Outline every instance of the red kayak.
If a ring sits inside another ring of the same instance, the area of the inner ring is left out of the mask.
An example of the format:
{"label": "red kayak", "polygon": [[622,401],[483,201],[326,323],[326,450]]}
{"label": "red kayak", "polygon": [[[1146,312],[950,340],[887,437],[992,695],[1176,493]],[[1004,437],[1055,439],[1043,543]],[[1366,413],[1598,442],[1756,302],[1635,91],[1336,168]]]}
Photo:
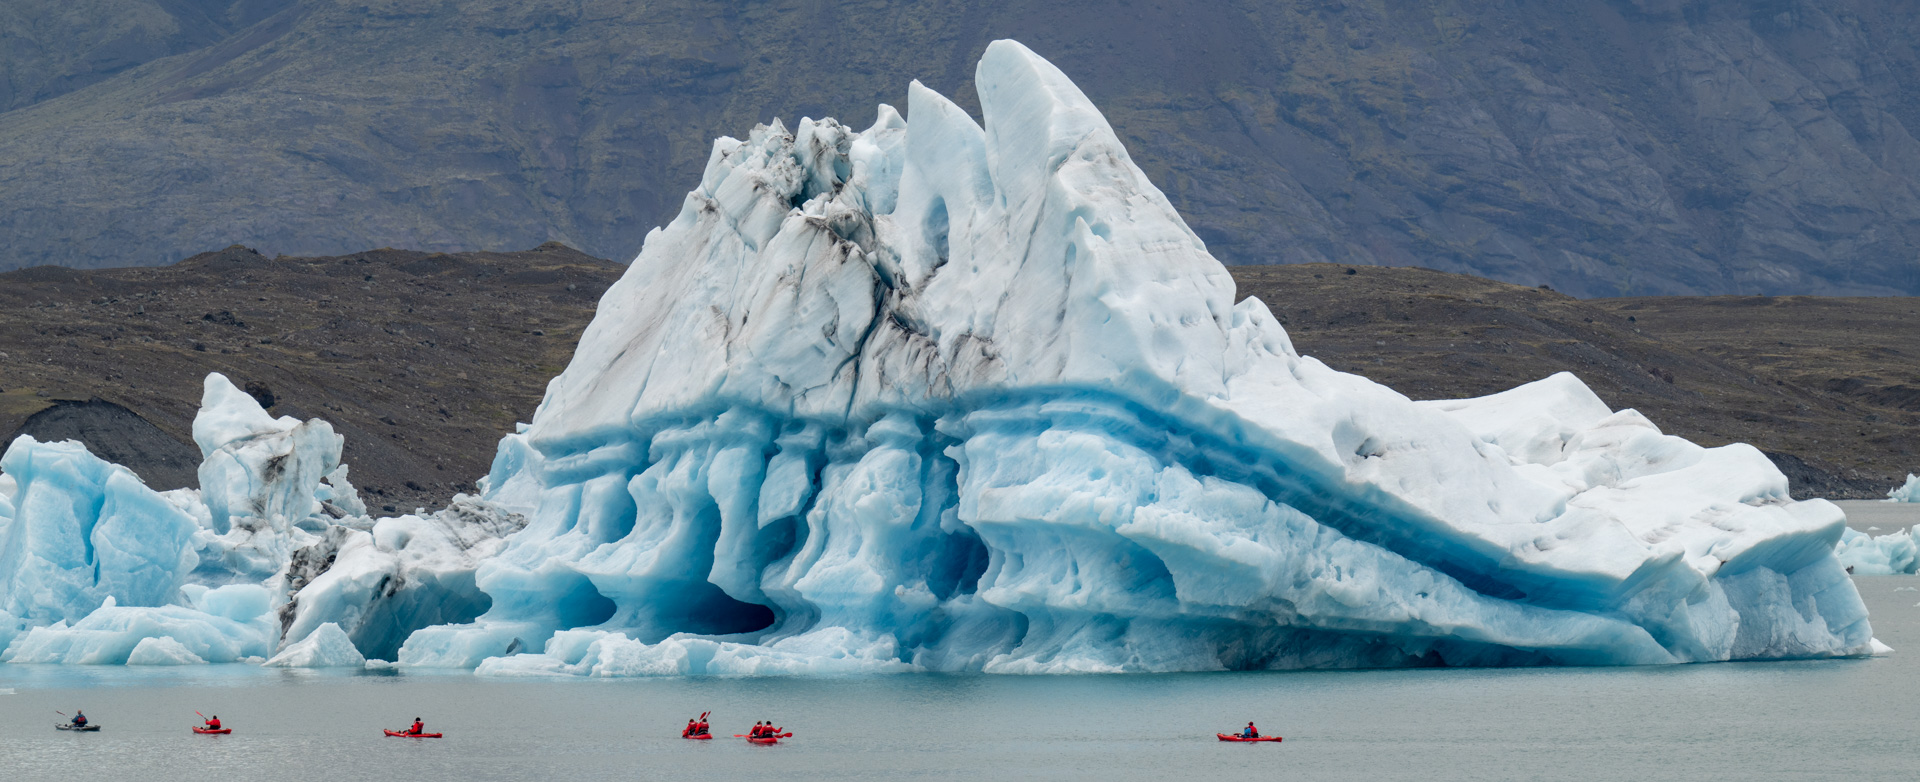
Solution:
{"label": "red kayak", "polygon": [[791,738],[794,734],[790,732],[780,734],[755,737],[749,737],[742,734],[735,734],[735,737],[742,738],[746,738],[749,743],[770,745],[777,744],[780,738]]}
{"label": "red kayak", "polygon": [[192,727],[192,732],[196,734],[211,735],[224,735],[232,733],[232,729],[228,728],[216,729],[207,729],[200,727]]}
{"label": "red kayak", "polygon": [[1229,742],[1281,742],[1283,737],[1275,736],[1263,736],[1255,738],[1247,738],[1235,735],[1225,734],[1216,734],[1220,741]]}
{"label": "red kayak", "polygon": [[416,733],[399,732],[388,730],[383,730],[387,736],[398,737],[427,738],[440,738],[444,734],[438,733]]}
{"label": "red kayak", "polygon": [[709,740],[714,737],[710,734],[703,734],[691,735],[683,733],[682,738],[692,740]]}

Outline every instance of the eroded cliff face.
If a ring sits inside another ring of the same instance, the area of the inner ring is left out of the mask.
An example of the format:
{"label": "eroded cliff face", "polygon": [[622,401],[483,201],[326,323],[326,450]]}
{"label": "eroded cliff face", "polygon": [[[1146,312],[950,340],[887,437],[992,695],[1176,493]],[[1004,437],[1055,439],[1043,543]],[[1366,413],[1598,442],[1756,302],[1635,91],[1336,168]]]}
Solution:
{"label": "eroded cliff face", "polygon": [[[47,23],[64,4],[25,0],[10,12],[36,31],[35,48],[5,46],[0,67],[41,96],[0,116],[0,229],[11,239],[0,266],[158,264],[238,241],[273,252],[330,254],[383,245],[448,250],[564,241],[605,257],[630,258],[648,229],[667,221],[707,156],[706,139],[772,118],[833,115],[864,123],[876,102],[902,103],[902,78],[917,78],[977,112],[970,66],[991,39],[1013,35],[1077,75],[1133,155],[1217,256],[1230,263],[1329,262],[1428,266],[1587,295],[1686,293],[1920,293],[1920,195],[1911,184],[1920,168],[1920,57],[1914,16],[1900,0],[1634,2],[1305,2],[1182,4],[992,0],[949,7],[659,3],[569,0],[309,3],[191,4],[199,20],[119,66],[48,57],[69,29]],[[61,94],[54,77],[93,85]]]}

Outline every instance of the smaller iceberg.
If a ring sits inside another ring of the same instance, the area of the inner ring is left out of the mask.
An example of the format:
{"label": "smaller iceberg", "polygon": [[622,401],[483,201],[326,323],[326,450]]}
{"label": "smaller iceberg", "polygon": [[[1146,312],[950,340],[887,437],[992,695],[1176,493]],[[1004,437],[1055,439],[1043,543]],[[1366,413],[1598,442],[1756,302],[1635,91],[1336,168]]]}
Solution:
{"label": "smaller iceberg", "polygon": [[249,657],[263,657],[271,650],[280,629],[271,614],[271,595],[259,585],[232,585],[211,590],[190,588],[184,591],[196,594],[192,607],[169,605],[153,607],[116,605],[110,596],[103,605],[72,625],[62,621],[46,627],[34,627],[13,641],[0,662],[102,665],[151,664],[163,659],[175,660],[169,664],[200,662],[237,662]]}
{"label": "smaller iceberg", "polygon": [[168,636],[144,638],[136,645],[125,664],[140,666],[197,665],[207,663],[183,644]]}
{"label": "smaller iceberg", "polygon": [[1920,475],[1910,474],[1903,485],[1888,491],[1889,502],[1920,503]]}
{"label": "smaller iceberg", "polygon": [[1835,550],[1841,564],[1856,575],[1892,575],[1913,574],[1920,569],[1920,524],[1906,530],[1876,537],[1850,528],[1844,532]]}
{"label": "smaller iceberg", "polygon": [[410,632],[426,625],[467,622],[487,610],[491,600],[475,586],[474,569],[526,523],[522,517],[465,496],[436,514],[372,520],[340,463],[343,440],[324,419],[274,418],[226,377],[208,374],[192,434],[202,453],[198,488],[155,492],[129,470],[96,457],[81,442],[42,442],[22,435],[0,457],[0,661],[29,663],[172,665],[264,660],[290,667],[363,666],[366,653],[391,659]]}
{"label": "smaller iceberg", "polygon": [[337,623],[324,623],[300,641],[289,645],[262,665],[269,667],[305,668],[338,668],[343,667],[364,668],[367,660],[358,650],[342,628]]}

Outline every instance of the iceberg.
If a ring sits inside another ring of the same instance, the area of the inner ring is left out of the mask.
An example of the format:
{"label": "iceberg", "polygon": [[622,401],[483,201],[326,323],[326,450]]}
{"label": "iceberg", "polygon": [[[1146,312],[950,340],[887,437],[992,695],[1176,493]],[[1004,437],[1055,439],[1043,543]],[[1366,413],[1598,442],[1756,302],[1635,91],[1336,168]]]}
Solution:
{"label": "iceberg", "polygon": [[322,624],[300,641],[289,644],[277,654],[262,664],[267,667],[310,668],[365,667],[367,660],[359,651],[347,634],[338,624],[330,622]]}
{"label": "iceberg", "polygon": [[1028,674],[1454,665],[1611,665],[1871,655],[1880,649],[1845,566],[1912,567],[1914,542],[1861,541],[1831,502],[1791,500],[1786,478],[1752,446],[1703,447],[1669,435],[1635,410],[1613,410],[1570,373],[1478,399],[1418,401],[1300,354],[1260,300],[1235,301],[1232,279],[1135,164],[1098,110],[1066,76],[1017,42],[992,43],[975,71],[984,122],[914,82],[904,116],[884,104],[866,130],[810,118],[716,141],[701,181],[611,289],[529,424],[502,439],[480,491],[436,512],[371,519],[341,464],[342,439],[326,421],[272,416],[220,374],[208,375],[192,435],[202,454],[198,487],[156,491],[77,444],[16,439],[0,461],[0,661],[156,665],[247,661],[294,667],[399,665],[474,669],[479,675],[596,677],[973,671]]}
{"label": "iceberg", "polygon": [[1903,531],[1877,536],[1851,529],[1845,530],[1836,550],[1836,554],[1842,565],[1850,572],[1860,575],[1892,575],[1913,574],[1920,570],[1920,524]]}
{"label": "iceberg", "polygon": [[154,607],[118,606],[110,596],[102,605],[71,625],[64,621],[48,626],[31,628],[11,643],[0,660],[13,663],[53,663],[99,665],[235,662],[269,653],[277,637],[278,627],[271,614],[271,596],[263,586],[234,584],[210,590],[204,588],[185,590],[194,597],[190,606],[168,605]]}
{"label": "iceberg", "polygon": [[437,514],[370,519],[340,460],[343,441],[323,419],[274,418],[224,376],[208,375],[192,433],[203,454],[199,488],[152,491],[130,471],[97,458],[79,442],[42,443],[23,435],[0,458],[0,661],[148,665],[271,660],[275,666],[314,667],[364,664],[366,651],[392,658],[410,633],[428,625],[472,620],[491,605],[473,581],[477,564],[502,548],[504,538],[524,525],[525,518],[463,495]]}
{"label": "iceberg", "polygon": [[715,143],[700,183],[603,298],[568,367],[552,381],[530,425],[502,440],[479,501],[526,520],[472,571],[485,614],[412,632],[398,650],[402,665],[475,668],[484,674],[598,676],[905,670],[1047,673],[1433,665],[1630,664],[1868,655],[1875,649],[1866,610],[1835,553],[1845,518],[1831,502],[1791,500],[1785,476],[1750,445],[1705,448],[1665,434],[1635,410],[1614,411],[1568,373],[1480,399],[1420,402],[1300,354],[1260,300],[1234,301],[1233,281],[1130,157],[1099,111],[1062,72],[1016,42],[989,45],[974,77],[984,122],[915,81],[904,117],[887,105],[864,131],[828,119],[768,124]]}
{"label": "iceberg", "polygon": [[1920,476],[1909,473],[1903,485],[1893,489],[1888,492],[1889,501],[1912,503],[1920,503]]}

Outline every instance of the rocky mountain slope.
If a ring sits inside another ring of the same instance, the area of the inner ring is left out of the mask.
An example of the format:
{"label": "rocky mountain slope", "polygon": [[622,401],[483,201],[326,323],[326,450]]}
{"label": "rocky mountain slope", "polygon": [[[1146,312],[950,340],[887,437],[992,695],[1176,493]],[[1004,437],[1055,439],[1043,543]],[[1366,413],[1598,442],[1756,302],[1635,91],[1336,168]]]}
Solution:
{"label": "rocky mountain slope", "polygon": [[1220,258],[1238,264],[1313,262],[1427,266],[1591,296],[1752,293],[1920,294],[1920,34],[1920,20],[1902,0],[1619,0],[1612,2],[1312,0],[1183,4],[1157,0],[704,3],[603,0],[12,0],[0,17],[0,268],[161,264],[237,240],[271,253],[330,255],[378,245],[453,251],[558,241],[621,260],[674,212],[718,133],[744,135],[756,121],[830,115],[863,124],[916,77],[973,108],[970,66],[991,39],[1015,36],[1068,71],[1108,115],[1132,153]]}
{"label": "rocky mountain slope", "polygon": [[439,506],[486,472],[499,436],[530,416],[548,380],[563,368],[595,304],[622,267],[550,244],[528,252],[443,254],[386,250],[323,258],[270,258],[240,247],[199,255],[170,267],[82,271],[43,267],[0,275],[0,431],[33,433],[41,439],[81,439],[100,456],[132,466],[154,488],[193,486],[200,456],[190,435],[204,374],[218,370],[246,388],[274,414],[326,418],[346,439],[345,460],[370,509],[392,512]]}
{"label": "rocky mountain slope", "polygon": [[[600,296],[623,269],[556,244],[526,252],[441,254],[386,249],[335,257],[271,258],[238,246],[166,267],[82,271],[45,267],[0,274],[0,432],[85,441],[97,454],[132,467],[157,489],[192,485],[199,456],[188,434],[205,372],[220,371],[244,386],[275,414],[327,418],[346,438],[345,460],[373,509],[438,506],[486,472],[499,436],[531,417],[549,379],[565,365]],[[1341,370],[1362,373],[1417,399],[1478,396],[1565,370],[1575,372],[1612,406],[1640,408],[1665,430],[1710,445],[1742,440],[1763,448],[1793,479],[1797,496],[1877,497],[1920,461],[1920,321],[1909,299],[1677,298],[1579,300],[1548,290],[1431,271],[1314,264],[1232,268],[1241,296],[1258,295],[1282,319],[1298,349]]]}

